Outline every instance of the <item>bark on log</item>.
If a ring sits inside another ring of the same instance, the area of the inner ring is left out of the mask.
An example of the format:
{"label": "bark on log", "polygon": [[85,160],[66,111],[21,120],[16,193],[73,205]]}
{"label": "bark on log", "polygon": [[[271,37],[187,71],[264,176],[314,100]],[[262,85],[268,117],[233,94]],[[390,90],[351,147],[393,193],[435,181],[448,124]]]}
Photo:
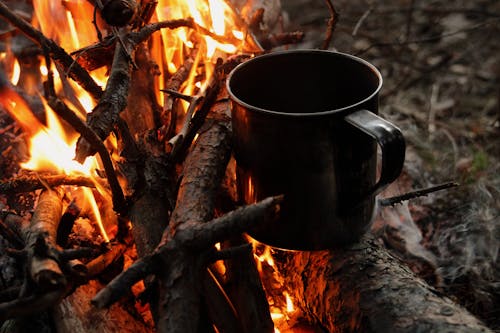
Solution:
{"label": "bark on log", "polygon": [[110,333],[119,332],[142,333],[150,332],[153,330],[134,317],[117,303],[108,309],[101,310],[96,308],[91,305],[90,300],[101,287],[97,281],[90,281],[89,283],[81,286],[54,308],[52,312],[53,320],[57,332],[62,333],[82,333],[91,332]]}
{"label": "bark on log", "polygon": [[[224,121],[208,121],[209,126],[200,136],[199,140],[195,144],[193,150],[186,160],[184,173],[179,190],[176,206],[174,210],[166,233],[171,234],[181,225],[207,221],[212,218],[214,210],[216,192],[221,182],[230,153],[228,120]],[[199,285],[205,274],[202,261],[193,262],[192,254],[175,257],[180,262],[168,264],[177,272],[163,271],[160,280],[160,311],[165,314],[159,318],[157,325],[160,332],[200,332],[200,316],[203,312],[200,298],[202,290],[193,290],[193,286]],[[207,151],[213,152],[207,155]]]}
{"label": "bark on log", "polygon": [[486,326],[466,310],[416,276],[407,266],[391,254],[372,235],[367,235],[361,242],[341,251],[301,252],[281,252],[275,257],[289,293],[293,297],[307,319],[322,326],[329,332],[378,332],[382,333],[393,332],[491,332]]}

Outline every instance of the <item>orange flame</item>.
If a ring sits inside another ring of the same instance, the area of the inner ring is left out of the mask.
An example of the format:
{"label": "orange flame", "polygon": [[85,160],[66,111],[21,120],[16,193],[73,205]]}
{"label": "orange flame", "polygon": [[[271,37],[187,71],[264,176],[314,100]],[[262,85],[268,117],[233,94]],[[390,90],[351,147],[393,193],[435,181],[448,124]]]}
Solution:
{"label": "orange flame", "polygon": [[[77,137],[74,133],[71,137],[66,133],[58,119],[51,109],[47,107],[45,108],[47,117],[47,126],[43,125],[34,115],[21,97],[15,92],[7,87],[5,87],[0,90],[0,103],[29,136],[29,146],[30,156],[29,160],[21,165],[24,169],[39,171],[50,171],[58,173],[73,174],[82,174],[92,177],[92,170],[97,169],[97,161],[93,158],[86,159],[86,164],[82,165],[73,160]],[[90,205],[96,218],[101,233],[105,241],[109,243],[109,239],[104,229],[97,204],[91,190],[87,188],[84,191],[86,200]]]}
{"label": "orange flame", "polygon": [[[284,279],[280,274],[276,266],[273,256],[273,249],[249,237],[246,238],[253,244],[255,250],[254,253],[255,261],[259,272],[263,281],[272,280],[271,285],[280,285],[279,289],[284,289],[283,283]],[[293,299],[285,289],[281,295],[276,295],[266,289],[266,291],[269,303],[272,304],[271,309],[271,317],[275,325],[275,333],[279,333],[281,328],[286,328],[287,322],[296,311]]]}

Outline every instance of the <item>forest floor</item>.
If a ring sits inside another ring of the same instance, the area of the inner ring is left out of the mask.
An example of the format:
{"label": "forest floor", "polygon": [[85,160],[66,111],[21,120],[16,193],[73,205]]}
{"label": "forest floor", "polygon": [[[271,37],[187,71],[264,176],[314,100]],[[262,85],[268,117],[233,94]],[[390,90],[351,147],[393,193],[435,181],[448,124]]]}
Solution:
{"label": "forest floor", "polygon": [[[377,221],[384,220],[384,226],[377,224],[376,232],[382,233],[387,244],[410,263],[415,271],[481,318],[494,330],[500,330],[500,270],[498,253],[500,242],[500,90],[500,2],[492,0],[446,1],[389,0],[385,1],[353,0],[334,0],[333,4],[339,16],[329,49],[356,55],[376,65],[384,76],[384,85],[380,95],[380,115],[400,126],[407,141],[407,154],[403,179],[410,180],[412,189],[424,188],[449,181],[458,182],[461,186],[410,201],[398,207],[382,209]],[[281,3],[286,13],[284,19],[286,31],[300,30],[306,33],[303,43],[293,48],[321,48],[330,14],[325,0],[286,0]],[[397,183],[391,194],[397,192]]]}

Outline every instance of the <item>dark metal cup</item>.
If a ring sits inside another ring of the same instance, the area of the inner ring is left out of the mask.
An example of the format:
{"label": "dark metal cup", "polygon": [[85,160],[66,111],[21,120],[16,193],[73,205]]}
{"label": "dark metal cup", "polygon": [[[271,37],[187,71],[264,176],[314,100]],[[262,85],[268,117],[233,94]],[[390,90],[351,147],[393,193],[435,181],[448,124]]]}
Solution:
{"label": "dark metal cup", "polygon": [[[405,157],[405,142],[401,131],[394,125],[378,116],[378,94],[382,84],[381,74],[373,65],[357,57],[336,52],[316,50],[293,50],[258,56],[236,67],[229,75],[227,85],[232,103],[232,121],[234,137],[234,155],[237,166],[237,187],[240,200],[248,205],[271,195],[284,194],[285,199],[278,220],[249,234],[257,240],[274,247],[297,250],[315,250],[341,247],[356,241],[369,227],[375,208],[375,196],[400,175]],[[377,181],[377,143],[381,149],[381,171]]]}

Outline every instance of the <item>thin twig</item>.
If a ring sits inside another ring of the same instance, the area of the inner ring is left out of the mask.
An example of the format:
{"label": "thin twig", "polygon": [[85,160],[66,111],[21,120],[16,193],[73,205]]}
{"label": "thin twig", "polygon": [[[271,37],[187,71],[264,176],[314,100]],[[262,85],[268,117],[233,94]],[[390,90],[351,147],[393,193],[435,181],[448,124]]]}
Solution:
{"label": "thin twig", "polygon": [[[160,135],[159,141],[168,140],[174,136],[176,130],[177,118],[177,111],[174,104],[175,96],[171,95],[164,95],[164,104],[160,116],[160,120],[162,125],[159,131]],[[196,47],[192,50],[190,54],[178,69],[167,81],[166,87],[173,91],[179,90],[181,86],[187,79],[195,63],[195,60],[198,55],[199,48],[197,44]]]}
{"label": "thin twig", "polygon": [[321,48],[325,50],[329,48],[330,42],[332,38],[333,34],[333,33],[338,22],[339,16],[339,15],[333,4],[331,0],[325,0],[325,1],[330,13],[330,18],[328,21],[327,29],[325,37],[323,44]]}
{"label": "thin twig", "polygon": [[[107,149],[102,141],[93,130],[89,127],[61,100],[56,96],[53,79],[53,73],[49,70],[48,77],[48,81],[44,85],[46,98],[49,105],[60,117],[66,121],[98,152],[102,162],[111,191],[112,195],[113,206],[116,212],[124,212],[126,208],[125,198],[121,187],[118,181],[111,158]],[[47,68],[50,68],[50,58],[46,56]]]}
{"label": "thin twig", "polygon": [[175,90],[171,89],[161,89],[160,91],[167,93],[173,96],[173,97],[182,99],[190,103],[192,103],[195,98],[194,96],[183,94]]}
{"label": "thin twig", "polygon": [[424,189],[414,191],[406,193],[402,195],[392,197],[379,200],[380,206],[392,206],[401,202],[404,201],[427,195],[434,192],[450,188],[459,186],[459,184],[455,182],[449,182]]}
{"label": "thin twig", "polygon": [[95,187],[94,182],[89,177],[85,176],[57,175],[42,176],[38,175],[37,176],[29,175],[22,175],[0,183],[0,193],[16,193],[31,192],[43,188],[47,185],[50,187],[54,187],[62,185],[71,185],[91,187]]}
{"label": "thin twig", "polygon": [[356,51],[356,55],[360,55],[370,50],[375,47],[381,47],[400,46],[414,44],[426,43],[431,42],[438,41],[444,38],[450,37],[464,32],[469,32],[497,22],[500,20],[499,18],[486,21],[482,22],[468,27],[447,33],[437,35],[419,39],[409,40],[402,42],[382,42],[374,43],[363,49],[357,52]]}
{"label": "thin twig", "polygon": [[168,143],[171,148],[171,159],[176,160],[180,155],[180,153],[184,148],[189,146],[197,131],[203,122],[204,119],[209,110],[211,104],[216,96],[220,86],[218,69],[216,68],[210,79],[209,83],[196,95],[193,97],[185,116],[183,126],[179,133],[170,139]]}
{"label": "thin twig", "polygon": [[[151,255],[144,256],[132,264],[129,268],[118,275],[93,298],[92,304],[99,308],[107,307],[117,301],[131,286],[158,270],[158,261],[161,257],[171,255],[175,256],[177,251],[184,247],[188,247],[196,250],[224,240],[231,235],[237,235],[244,231],[255,227],[270,220],[275,219],[283,199],[281,196],[267,198],[257,203],[239,208],[227,214],[203,224],[199,224],[190,229],[183,230],[171,235],[169,229],[165,230],[162,241]],[[170,261],[162,260],[162,264]]]}
{"label": "thin twig", "polygon": [[371,12],[373,11],[373,7],[369,7],[363,14],[357,22],[351,34],[352,36],[356,36],[358,31]]}

